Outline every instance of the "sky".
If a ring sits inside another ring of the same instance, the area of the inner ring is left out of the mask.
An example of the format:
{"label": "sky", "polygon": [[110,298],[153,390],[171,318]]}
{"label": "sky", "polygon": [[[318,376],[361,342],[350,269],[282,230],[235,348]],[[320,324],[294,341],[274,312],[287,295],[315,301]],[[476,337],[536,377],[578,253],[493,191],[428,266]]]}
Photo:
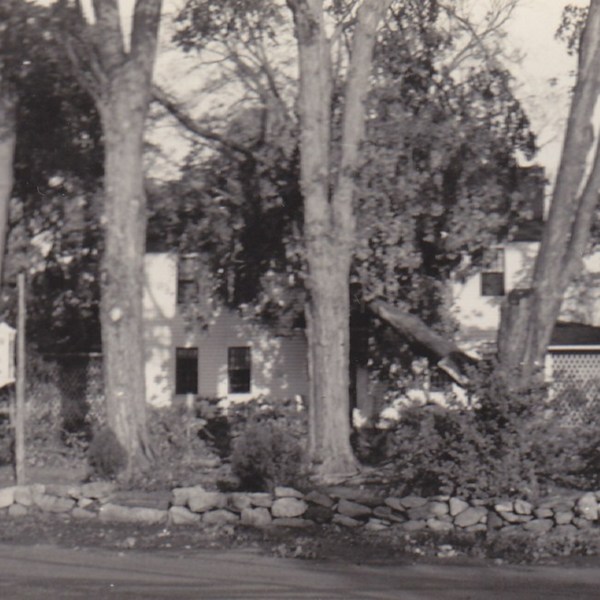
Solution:
{"label": "sky", "polygon": [[[507,29],[507,44],[523,53],[523,59],[520,65],[513,66],[511,70],[515,78],[515,90],[518,98],[524,104],[538,137],[538,142],[541,148],[534,161],[545,166],[550,180],[554,177],[559,163],[562,143],[570,101],[570,92],[574,83],[574,72],[576,68],[576,58],[568,55],[565,44],[555,38],[555,33],[560,23],[562,10],[568,0],[521,0]],[[590,2],[582,0],[569,0],[573,5],[586,6]]]}

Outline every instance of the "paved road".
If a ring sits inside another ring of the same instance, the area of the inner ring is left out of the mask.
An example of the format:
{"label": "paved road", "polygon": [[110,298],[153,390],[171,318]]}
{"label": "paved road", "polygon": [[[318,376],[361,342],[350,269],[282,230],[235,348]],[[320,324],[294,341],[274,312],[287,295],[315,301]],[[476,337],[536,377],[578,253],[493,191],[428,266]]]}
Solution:
{"label": "paved road", "polygon": [[201,552],[193,557],[180,558],[172,555],[151,554],[129,551],[125,553],[91,550],[64,550],[46,546],[22,547],[0,545],[0,599],[5,600],[137,599],[196,600],[271,600],[303,600],[308,599],[357,600],[395,599],[404,600],[549,600],[597,600],[600,596],[600,568],[453,566],[435,565],[397,566],[363,566],[313,561],[284,560],[237,552]]}

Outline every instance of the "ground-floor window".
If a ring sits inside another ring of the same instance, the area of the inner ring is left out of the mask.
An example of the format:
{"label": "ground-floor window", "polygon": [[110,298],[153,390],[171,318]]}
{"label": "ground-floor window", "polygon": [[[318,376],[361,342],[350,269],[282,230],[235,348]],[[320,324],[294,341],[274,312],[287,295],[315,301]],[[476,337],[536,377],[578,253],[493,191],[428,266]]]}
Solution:
{"label": "ground-floor window", "polygon": [[176,348],[176,363],[175,367],[176,383],[176,394],[198,394],[198,348]]}
{"label": "ground-floor window", "polygon": [[249,393],[251,390],[251,347],[230,347],[228,350],[228,373],[229,393]]}

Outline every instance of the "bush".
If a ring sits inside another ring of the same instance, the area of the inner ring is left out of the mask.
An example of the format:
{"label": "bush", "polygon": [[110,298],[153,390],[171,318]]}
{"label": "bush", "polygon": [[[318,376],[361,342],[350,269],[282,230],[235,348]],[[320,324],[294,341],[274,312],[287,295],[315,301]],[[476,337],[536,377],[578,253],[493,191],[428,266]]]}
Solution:
{"label": "bush", "polygon": [[216,460],[212,450],[200,436],[205,424],[202,420],[193,418],[185,405],[178,405],[170,407],[148,409],[148,426],[150,443],[154,456],[151,472],[144,473],[143,480],[137,483],[146,489],[165,488],[179,486],[194,485],[198,474],[204,467],[207,459]]}
{"label": "bush", "polygon": [[254,418],[246,424],[243,432],[235,439],[231,458],[232,472],[239,478],[242,489],[250,491],[270,491],[277,485],[297,485],[301,484],[303,473],[302,465],[303,461],[304,449],[302,444],[296,435],[294,428],[282,419],[260,419]]}
{"label": "bush", "polygon": [[96,475],[104,479],[114,479],[127,467],[127,455],[125,450],[117,438],[113,430],[108,427],[103,427],[94,435],[88,448],[87,453],[89,463]]}
{"label": "bush", "polygon": [[272,490],[276,485],[302,485],[305,474],[303,469],[304,441],[307,437],[307,427],[306,412],[303,405],[296,400],[273,400],[265,398],[259,398],[247,402],[229,406],[227,412],[232,446],[231,463],[233,474],[238,477],[242,488],[247,490],[260,491]]}
{"label": "bush", "polygon": [[538,469],[540,461],[540,438],[543,434],[542,420],[544,390],[538,387],[515,394],[510,391],[506,377],[493,365],[486,365],[471,373],[470,397],[472,401],[472,409],[463,405],[416,407],[407,410],[392,433],[390,443],[392,455],[396,462],[398,479],[412,492],[428,495],[440,493],[461,495],[467,497],[492,497],[504,495],[534,497],[538,494]]}

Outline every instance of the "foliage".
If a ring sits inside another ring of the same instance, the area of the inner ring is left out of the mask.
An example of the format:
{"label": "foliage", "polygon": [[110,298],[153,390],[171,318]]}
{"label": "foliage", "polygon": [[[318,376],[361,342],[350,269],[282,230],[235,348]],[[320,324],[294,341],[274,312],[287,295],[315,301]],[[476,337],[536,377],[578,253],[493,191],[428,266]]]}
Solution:
{"label": "foliage", "polygon": [[[99,230],[99,197],[96,193],[103,170],[103,149],[99,116],[90,97],[78,84],[69,68],[63,48],[64,31],[51,9],[29,2],[11,0],[0,7],[1,35],[5,52],[2,57],[3,77],[12,85],[17,101],[17,142],[14,160],[15,183],[11,200],[6,281],[12,284],[17,273],[26,270],[32,274],[28,300],[30,340],[54,350],[64,347],[71,351],[99,346],[97,263],[101,248]],[[14,290],[9,286],[3,290],[0,306],[6,316],[14,312]]]}
{"label": "foliage", "polygon": [[579,6],[568,4],[564,7],[562,14],[561,22],[555,36],[560,40],[566,43],[569,54],[573,55],[578,53],[580,44],[581,36],[584,28],[588,13],[588,7]]}
{"label": "foliage", "polygon": [[533,497],[538,493],[538,474],[540,442],[543,436],[538,417],[544,390],[533,389],[516,394],[511,392],[502,373],[489,367],[473,372],[471,390],[472,407],[458,406],[443,407],[439,406],[413,407],[405,412],[392,434],[391,453],[396,462],[398,479],[409,490],[425,494],[448,493],[481,498],[507,495]]}
{"label": "foliage", "polygon": [[305,451],[303,444],[294,434],[293,429],[283,420],[266,420],[252,419],[246,425],[243,431],[235,440],[231,457],[232,471],[240,480],[242,489],[254,491],[270,491],[277,485],[298,485],[302,476],[302,464]]}
{"label": "foliage", "polygon": [[97,431],[94,435],[87,450],[88,461],[97,476],[106,479],[114,479],[124,470],[127,465],[127,453],[117,438],[113,430],[106,426]]}
{"label": "foliage", "polygon": [[195,483],[195,478],[205,465],[207,460],[213,460],[217,462],[211,448],[199,435],[205,424],[204,420],[197,420],[184,405],[160,408],[149,407],[148,419],[149,437],[154,457],[151,471],[144,473],[138,485],[146,489],[153,487],[167,488],[185,485],[191,485]]}
{"label": "foliage", "polygon": [[228,416],[232,433],[232,446],[231,461],[233,474],[239,477],[243,489],[262,490],[270,490],[277,485],[300,485],[305,475],[303,468],[305,457],[305,441],[307,437],[306,412],[295,400],[281,401],[268,401],[265,397],[229,407]]}

